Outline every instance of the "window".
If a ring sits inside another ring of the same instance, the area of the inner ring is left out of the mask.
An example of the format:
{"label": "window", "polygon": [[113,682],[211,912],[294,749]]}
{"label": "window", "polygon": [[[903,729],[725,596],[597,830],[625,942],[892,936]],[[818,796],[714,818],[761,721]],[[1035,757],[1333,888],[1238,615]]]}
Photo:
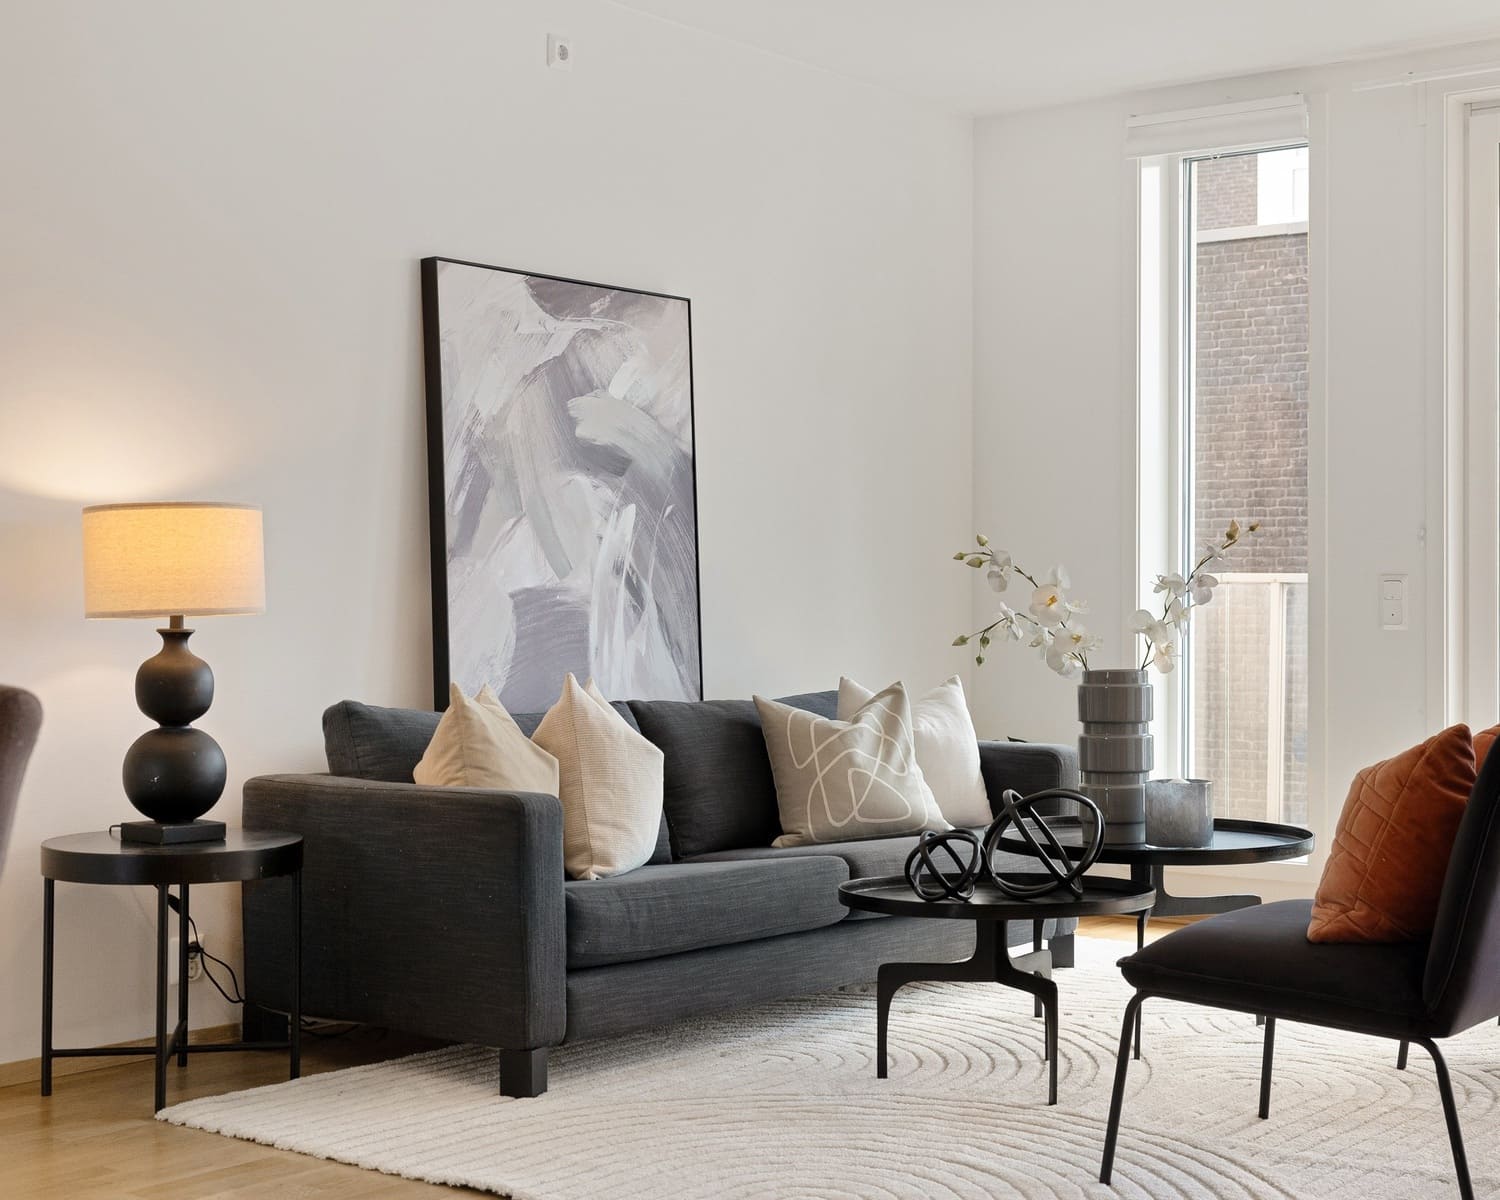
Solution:
{"label": "window", "polygon": [[1232,519],[1261,525],[1214,574],[1220,582],[1214,598],[1190,622],[1180,671],[1168,679],[1158,727],[1158,767],[1212,780],[1219,816],[1303,824],[1308,821],[1308,147],[1286,144],[1214,155],[1174,154],[1143,160],[1140,173],[1140,563],[1144,575],[1192,568],[1201,547],[1220,538]]}

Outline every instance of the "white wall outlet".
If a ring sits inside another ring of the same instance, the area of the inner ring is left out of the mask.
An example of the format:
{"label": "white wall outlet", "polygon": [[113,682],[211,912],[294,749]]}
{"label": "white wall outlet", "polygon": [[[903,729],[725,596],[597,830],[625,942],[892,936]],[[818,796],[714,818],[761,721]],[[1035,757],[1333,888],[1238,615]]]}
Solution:
{"label": "white wall outlet", "polygon": [[549,67],[565,70],[572,68],[574,52],[574,44],[570,35],[559,33],[549,33],[547,40],[547,63]]}
{"label": "white wall outlet", "polygon": [[1389,573],[1379,576],[1379,603],[1380,627],[1385,630],[1403,630],[1408,628],[1407,611],[1407,575]]}
{"label": "white wall outlet", "polygon": [[[174,987],[179,981],[179,968],[180,940],[174,933],[168,940],[168,985]],[[194,952],[190,943],[188,962],[187,977],[189,983],[196,982],[203,977],[203,961],[200,955]]]}

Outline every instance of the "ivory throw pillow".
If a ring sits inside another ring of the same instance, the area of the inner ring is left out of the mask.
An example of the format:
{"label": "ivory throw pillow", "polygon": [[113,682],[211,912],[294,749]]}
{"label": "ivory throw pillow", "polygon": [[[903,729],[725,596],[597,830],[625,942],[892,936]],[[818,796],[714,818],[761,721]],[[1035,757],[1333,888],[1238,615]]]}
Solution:
{"label": "ivory throw pillow", "polygon": [[663,809],[663,752],[625,722],[590,680],[585,688],[569,673],[558,702],[545,714],[533,735],[533,742],[557,758],[560,770],[559,796],[563,812],[564,865],[569,877],[592,881],[624,873],[646,864],[655,851]]}
{"label": "ivory throw pillow", "polygon": [[466,697],[457,684],[450,684],[450,701],[427,748],[413,772],[414,782],[423,786],[464,787],[557,794],[559,783],[558,759],[528,738],[486,685],[475,698]]}
{"label": "ivory throw pillow", "polygon": [[1474,746],[1467,725],[1453,726],[1397,756],[1361,770],[1355,778],[1340,818],[1312,911],[1307,939],[1316,943],[1391,943],[1423,940],[1432,931],[1453,845],[1476,779]]}
{"label": "ivory throw pillow", "polygon": [[786,847],[949,829],[916,762],[910,703],[903,687],[896,683],[873,697],[846,721],[827,718],[755,695],[775,784],[782,831],[772,845]]}
{"label": "ivory throw pillow", "polygon": [[[977,735],[967,706],[960,678],[955,675],[923,696],[911,701],[916,761],[944,818],[957,827],[987,826],[994,818],[981,770]],[[847,677],[840,679],[837,712],[838,720],[849,721],[875,694]]]}

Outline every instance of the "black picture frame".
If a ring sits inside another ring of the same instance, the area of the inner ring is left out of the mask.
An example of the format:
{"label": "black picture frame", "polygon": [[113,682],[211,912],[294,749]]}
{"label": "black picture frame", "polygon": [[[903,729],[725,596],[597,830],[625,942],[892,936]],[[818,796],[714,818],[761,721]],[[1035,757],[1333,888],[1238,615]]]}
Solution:
{"label": "black picture frame", "polygon": [[[448,570],[447,481],[444,447],[442,329],[439,293],[439,268],[442,263],[586,288],[654,298],[683,304],[687,342],[687,410],[693,528],[694,590],[693,618],[696,631],[692,646],[697,663],[693,678],[696,694],[682,698],[703,699],[702,581],[701,566],[701,508],[699,503],[696,392],[692,345],[692,313],[690,297],[444,256],[428,256],[420,260],[421,302],[423,337],[428,512],[431,590],[431,619],[434,710],[446,710],[452,673]],[[614,696],[610,699],[656,699],[650,696]]]}

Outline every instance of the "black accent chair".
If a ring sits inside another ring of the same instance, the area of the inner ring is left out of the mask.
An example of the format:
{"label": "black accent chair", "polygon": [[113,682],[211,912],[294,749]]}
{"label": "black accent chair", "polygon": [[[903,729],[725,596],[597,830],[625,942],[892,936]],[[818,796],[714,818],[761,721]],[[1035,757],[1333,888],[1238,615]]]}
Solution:
{"label": "black accent chair", "polygon": [[9,835],[18,803],[21,781],[38,735],[42,717],[41,705],[33,694],[18,688],[0,685],[0,872],[3,868]]}
{"label": "black accent chair", "polygon": [[1474,1197],[1449,1070],[1437,1042],[1500,1016],[1500,752],[1486,758],[1459,830],[1442,891],[1434,932],[1428,942],[1390,945],[1313,944],[1306,939],[1312,901],[1288,901],[1229,913],[1179,930],[1120,962],[1125,979],[1137,990],[1125,1013],[1100,1177],[1107,1185],[1111,1180],[1135,1020],[1144,1000],[1157,997],[1266,1017],[1259,1116],[1269,1116],[1276,1020],[1301,1022],[1400,1041],[1399,1067],[1404,1067],[1408,1044],[1421,1045],[1433,1059],[1462,1198]]}

